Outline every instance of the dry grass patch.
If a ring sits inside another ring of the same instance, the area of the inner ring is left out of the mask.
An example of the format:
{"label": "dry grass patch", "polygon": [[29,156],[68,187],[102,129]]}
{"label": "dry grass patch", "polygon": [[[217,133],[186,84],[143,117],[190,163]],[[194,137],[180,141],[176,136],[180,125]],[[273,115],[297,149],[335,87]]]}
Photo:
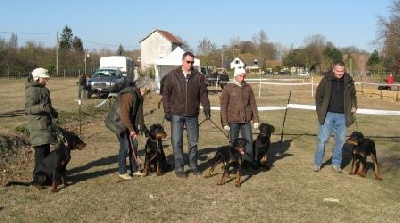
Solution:
{"label": "dry grass patch", "polygon": [[[283,141],[280,143],[284,110],[260,112],[261,120],[275,125],[276,131],[272,138],[270,155],[273,168],[269,171],[243,177],[243,183],[241,189],[235,188],[231,180],[221,187],[216,185],[219,175],[206,179],[190,175],[186,180],[176,178],[173,171],[161,176],[152,175],[132,181],[117,183],[117,163],[118,145],[116,137],[104,127],[103,120],[107,110],[107,104],[100,109],[94,107],[103,100],[92,99],[84,101],[81,130],[87,146],[83,151],[73,151],[71,161],[68,167],[69,178],[74,184],[53,194],[48,190],[17,186],[0,188],[0,222],[322,222],[396,222],[400,217],[398,211],[400,207],[399,183],[400,152],[398,148],[400,137],[399,116],[385,116],[357,115],[357,126],[353,125],[348,132],[358,129],[376,141],[378,157],[384,180],[380,182],[374,180],[372,168],[364,178],[349,175],[349,166],[344,167],[344,174],[336,174],[328,164],[320,173],[313,173],[312,165],[316,141],[316,111],[289,109],[284,129]],[[23,110],[23,81],[14,82],[0,82],[0,98],[3,103],[0,107],[0,129],[3,134],[14,135],[14,127],[26,123],[26,117],[18,111]],[[79,131],[79,108],[76,100],[77,90],[76,79],[53,78],[49,84],[54,105],[61,113],[69,127]],[[26,148],[17,150],[18,155],[1,160],[1,186],[9,180],[29,181],[33,165],[31,152]],[[309,89],[292,89],[282,86],[269,86],[262,91],[261,98],[257,99],[259,106],[285,106],[291,89],[293,103],[314,104]],[[214,154],[215,148],[228,142],[225,136],[213,123],[206,121],[200,127],[200,168],[204,171],[211,167],[208,161]],[[367,97],[359,94],[359,108],[399,110],[399,103],[377,97]],[[145,101],[146,123],[163,123],[163,112],[156,107],[160,96],[154,94]],[[172,152],[169,137],[164,143],[168,160],[172,161]],[[219,92],[209,92],[213,107],[219,105]],[[219,111],[212,111],[212,120],[220,126]],[[340,202],[324,202],[324,198],[337,198]],[[141,150],[146,140],[144,136],[139,138]],[[167,133],[171,132],[169,122],[164,122]],[[326,152],[326,160],[330,154],[331,144]],[[199,118],[202,122],[205,116],[201,114]]]}

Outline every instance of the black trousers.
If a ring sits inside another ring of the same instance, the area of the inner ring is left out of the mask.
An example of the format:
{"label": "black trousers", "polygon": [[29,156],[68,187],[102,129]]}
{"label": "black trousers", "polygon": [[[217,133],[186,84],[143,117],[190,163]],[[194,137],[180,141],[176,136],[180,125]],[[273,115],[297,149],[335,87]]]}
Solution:
{"label": "black trousers", "polygon": [[36,146],[34,147],[35,165],[34,163],[33,177],[35,173],[43,160],[49,155],[50,151],[50,144],[42,144],[44,145]]}

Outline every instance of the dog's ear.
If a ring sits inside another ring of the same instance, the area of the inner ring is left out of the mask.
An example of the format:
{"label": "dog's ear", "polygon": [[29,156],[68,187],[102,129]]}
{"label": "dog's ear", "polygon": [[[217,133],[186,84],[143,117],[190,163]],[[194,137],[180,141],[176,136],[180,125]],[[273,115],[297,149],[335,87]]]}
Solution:
{"label": "dog's ear", "polygon": [[273,133],[275,132],[275,127],[272,125],[270,125],[270,132]]}

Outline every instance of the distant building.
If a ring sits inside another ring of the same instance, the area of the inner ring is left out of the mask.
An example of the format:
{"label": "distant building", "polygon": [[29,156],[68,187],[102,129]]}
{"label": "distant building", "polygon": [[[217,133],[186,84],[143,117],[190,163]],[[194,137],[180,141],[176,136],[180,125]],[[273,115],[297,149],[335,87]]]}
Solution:
{"label": "distant building", "polygon": [[141,65],[142,69],[145,68],[154,66],[156,59],[163,58],[171,53],[175,48],[180,47],[182,48],[183,43],[181,40],[171,33],[163,30],[153,29],[148,36],[147,36],[140,41],[141,51]]}

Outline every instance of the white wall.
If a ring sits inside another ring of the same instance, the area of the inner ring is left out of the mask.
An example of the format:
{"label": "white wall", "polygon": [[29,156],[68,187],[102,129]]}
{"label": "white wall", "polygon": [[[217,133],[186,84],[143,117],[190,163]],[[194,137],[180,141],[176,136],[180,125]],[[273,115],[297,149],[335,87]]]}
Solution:
{"label": "white wall", "polygon": [[[144,40],[141,43],[141,65],[142,69],[153,66],[155,62],[156,59],[165,57],[166,56],[171,53],[172,49],[172,43],[157,32],[154,32]],[[160,45],[161,45],[165,46],[164,51],[160,51]]]}

